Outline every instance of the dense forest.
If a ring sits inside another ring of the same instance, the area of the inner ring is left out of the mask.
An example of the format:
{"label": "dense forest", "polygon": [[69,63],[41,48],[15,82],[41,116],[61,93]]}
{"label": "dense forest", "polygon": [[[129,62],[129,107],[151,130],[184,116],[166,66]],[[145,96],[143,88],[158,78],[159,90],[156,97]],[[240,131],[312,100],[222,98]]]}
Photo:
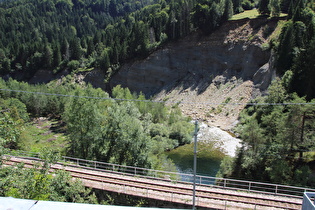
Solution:
{"label": "dense forest", "polygon": [[71,72],[89,71],[95,68],[100,69],[107,73],[109,77],[125,61],[144,57],[161,45],[166,42],[180,38],[199,28],[207,35],[234,14],[243,11],[243,7],[249,9],[255,7],[255,2],[247,0],[243,2],[239,0],[218,0],[214,1],[202,0],[198,1],[194,0],[153,0],[147,1],[125,0],[98,0],[94,1],[66,0],[47,0],[43,1],[31,0],[22,0],[16,1],[4,0],[0,5],[0,37],[0,74],[14,76],[19,79],[27,79],[32,77],[36,71],[44,69],[57,73],[65,69]]}
{"label": "dense forest", "polygon": [[[64,149],[55,148],[60,154],[114,163],[158,169],[170,170],[172,165],[163,152],[191,142],[193,127],[189,118],[182,115],[176,103],[172,107],[145,99],[145,95],[132,93],[128,89],[117,86],[109,94],[88,84],[75,82],[75,73],[97,69],[104,71],[109,79],[123,63],[132,59],[142,59],[164,44],[182,38],[194,31],[199,31],[206,35],[211,33],[234,14],[257,7],[262,17],[277,17],[282,12],[287,13],[288,17],[279,37],[270,41],[270,49],[274,51],[277,71],[281,79],[275,80],[269,89],[269,95],[257,98],[255,102],[269,103],[269,106],[248,106],[240,117],[240,122],[236,130],[244,142],[235,159],[227,157],[223,162],[220,172],[221,176],[315,187],[315,181],[311,174],[314,164],[314,133],[313,129],[315,109],[313,104],[308,104],[315,96],[315,66],[314,62],[315,32],[315,23],[314,2],[310,0],[177,0],[40,0],[0,0],[0,75],[4,78],[0,80],[0,143],[1,153],[9,149],[38,151],[27,144],[23,132],[32,119],[42,117],[57,119],[66,135]],[[48,175],[49,161],[54,161],[48,158],[47,168],[40,171],[3,168],[0,171],[0,196],[11,196],[35,199],[45,199],[67,201],[96,202],[94,195],[70,179],[68,173],[62,172],[53,177]],[[39,70],[52,71],[55,75],[65,70],[69,75],[60,80],[44,84],[31,85],[26,82]],[[36,181],[31,190],[26,183],[31,179]],[[65,196],[75,194],[82,195],[77,198]]]}

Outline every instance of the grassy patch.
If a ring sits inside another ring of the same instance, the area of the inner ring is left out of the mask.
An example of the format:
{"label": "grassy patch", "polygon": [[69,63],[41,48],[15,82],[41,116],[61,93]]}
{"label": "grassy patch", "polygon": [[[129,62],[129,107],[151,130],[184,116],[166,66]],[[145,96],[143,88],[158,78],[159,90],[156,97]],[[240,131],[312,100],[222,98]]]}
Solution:
{"label": "grassy patch", "polygon": [[67,143],[65,135],[63,134],[58,121],[50,120],[39,120],[35,122],[29,123],[21,134],[19,144],[20,149],[25,151],[32,152],[39,152],[45,148],[49,148],[59,152],[62,154],[65,154],[67,147]]}
{"label": "grassy patch", "polygon": [[315,151],[308,151],[310,152],[304,152],[303,154],[305,159],[306,158],[308,160],[314,160],[315,158]]}
{"label": "grassy patch", "polygon": [[277,40],[281,33],[283,27],[286,22],[287,21],[278,21],[277,26],[273,32],[268,38],[269,42],[271,40]]}
{"label": "grassy patch", "polygon": [[227,97],[223,103],[227,104],[228,103],[231,101],[231,97]]}
{"label": "grassy patch", "polygon": [[251,10],[246,10],[243,12],[232,16],[230,20],[237,20],[247,18],[254,19],[252,18],[256,18],[261,14],[259,14],[257,9],[253,9]]}
{"label": "grassy patch", "polygon": [[[230,19],[231,20],[238,20],[247,18],[252,19],[259,17],[260,15],[257,9],[253,9],[251,10],[245,10],[244,12],[237,14],[233,15]],[[280,17],[283,17],[287,15],[287,14],[282,13],[281,12]]]}
{"label": "grassy patch", "polygon": [[219,105],[216,109],[214,113],[216,114],[220,114],[223,110],[224,105],[220,104],[222,105]]}
{"label": "grassy patch", "polygon": [[93,68],[89,68],[83,67],[85,68],[79,68],[74,71],[74,73],[88,72],[92,71],[93,70],[95,69]]}

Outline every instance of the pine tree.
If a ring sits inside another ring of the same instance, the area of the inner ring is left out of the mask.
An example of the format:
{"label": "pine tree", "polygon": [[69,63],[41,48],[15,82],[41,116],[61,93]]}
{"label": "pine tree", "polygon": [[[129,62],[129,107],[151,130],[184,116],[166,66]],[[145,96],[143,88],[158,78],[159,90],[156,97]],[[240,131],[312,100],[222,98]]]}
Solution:
{"label": "pine tree", "polygon": [[53,52],[51,48],[48,44],[46,44],[43,54],[43,63],[45,68],[50,69],[52,67],[53,59]]}
{"label": "pine tree", "polygon": [[2,62],[0,72],[1,70],[1,74],[6,74],[11,72],[11,63],[10,59],[6,58],[4,58]]}
{"label": "pine tree", "polygon": [[221,22],[224,22],[228,20],[228,19],[232,17],[233,13],[233,5],[232,0],[226,0],[222,1],[224,2],[224,10],[221,20]]}
{"label": "pine tree", "polygon": [[70,60],[80,60],[82,56],[82,52],[83,54],[80,43],[79,38],[75,38],[73,39],[72,39],[69,45],[70,55]]}
{"label": "pine tree", "polygon": [[68,60],[70,59],[70,55],[69,44],[66,38],[64,38],[61,45],[61,52],[63,60]]}
{"label": "pine tree", "polygon": [[270,15],[270,10],[268,6],[269,6],[269,0],[260,0],[259,2],[258,9],[259,13],[263,15]]}
{"label": "pine tree", "polygon": [[243,9],[241,3],[242,5],[242,1],[240,0],[234,0],[232,1],[233,5],[233,10],[235,14],[243,12]]}
{"label": "pine tree", "polygon": [[52,67],[54,67],[54,68],[58,67],[60,63],[62,58],[61,57],[60,45],[58,44],[56,44],[53,49],[53,58]]}
{"label": "pine tree", "polygon": [[278,0],[270,0],[270,2],[268,6],[272,17],[279,17],[280,15],[281,10],[280,5],[280,1]]}
{"label": "pine tree", "polygon": [[91,54],[93,53],[95,49],[93,39],[90,38],[88,41],[87,46],[87,56],[93,55]]}
{"label": "pine tree", "polygon": [[105,73],[107,72],[110,65],[110,61],[108,53],[108,50],[106,49],[104,49],[100,56],[99,61],[99,65],[100,69],[102,69]]}

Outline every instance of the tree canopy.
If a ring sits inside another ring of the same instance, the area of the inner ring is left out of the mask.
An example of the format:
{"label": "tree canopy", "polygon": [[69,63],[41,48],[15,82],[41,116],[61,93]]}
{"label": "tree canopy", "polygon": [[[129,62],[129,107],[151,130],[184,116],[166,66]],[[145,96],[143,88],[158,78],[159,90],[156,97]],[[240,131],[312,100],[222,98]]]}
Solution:
{"label": "tree canopy", "polygon": [[289,92],[295,92],[300,96],[306,96],[306,99],[309,100],[315,97],[315,87],[313,82],[315,74],[314,56],[315,24],[315,20],[314,5],[313,1],[291,1],[289,9],[289,21],[287,21],[281,32],[279,39],[275,43],[275,48],[277,56],[276,62],[278,73],[282,75],[286,78],[286,82],[285,86]]}
{"label": "tree canopy", "polygon": [[42,1],[34,0],[2,0],[0,4],[0,37],[0,75],[19,76],[20,79],[28,80],[39,70],[51,71],[55,74],[63,70],[67,70],[71,72],[80,71],[86,71],[96,68],[101,69],[110,76],[121,64],[131,59],[142,58],[167,41],[175,40],[187,35],[197,27],[208,34],[225,21],[229,19],[233,13],[239,13],[245,8],[253,8],[255,3],[249,0],[219,0],[215,1],[203,0],[149,0],[145,1],[129,0],[88,0],[84,1],[74,0],[46,0]]}
{"label": "tree canopy", "polygon": [[[11,196],[17,198],[40,200],[46,200],[66,202],[91,203],[96,203],[98,202],[94,193],[91,193],[91,189],[87,189],[79,180],[73,180],[70,174],[63,170],[56,170],[53,175],[49,172],[51,164],[55,163],[56,159],[56,154],[51,153],[49,149],[45,152],[43,151],[41,158],[44,158],[44,164],[36,164],[31,168],[24,168],[24,164],[17,164],[12,167],[2,167],[2,159],[0,162],[0,196]],[[2,149],[1,151],[1,157],[2,155]]]}
{"label": "tree canopy", "polygon": [[[239,150],[237,156],[234,160],[228,163],[230,167],[225,166],[221,168],[220,174],[224,176],[270,182],[291,185],[310,186],[315,187],[315,181],[311,174],[311,165],[312,157],[308,155],[308,151],[314,151],[315,147],[315,137],[313,128],[315,117],[315,108],[313,104],[306,104],[305,98],[301,98],[294,94],[288,94],[283,86],[283,81],[277,80],[270,87],[268,96],[258,99],[257,102],[268,103],[272,104],[268,106],[256,106],[250,107],[244,111],[241,117],[241,122],[237,128],[244,145]],[[275,103],[286,103],[283,105],[277,106],[271,105]]]}
{"label": "tree canopy", "polygon": [[[113,89],[113,99],[111,99],[107,93],[100,89],[95,89],[91,85],[81,84],[76,84],[71,82],[71,76],[67,76],[63,81],[40,85],[32,85],[22,82],[18,82],[11,79],[7,81],[0,80],[0,86],[4,89],[19,90],[23,89],[26,92],[0,91],[0,94],[3,99],[3,112],[0,112],[0,116],[7,119],[3,121],[0,127],[0,137],[2,145],[8,148],[14,149],[18,149],[18,144],[19,134],[24,125],[29,119],[29,113],[32,117],[45,116],[52,116],[60,119],[65,123],[66,127],[67,141],[69,146],[67,154],[72,156],[126,165],[130,165],[149,168],[162,166],[157,163],[158,157],[164,156],[164,152],[184,144],[190,143],[192,139],[193,126],[190,122],[190,119],[181,115],[178,107],[167,107],[162,103],[149,101],[141,94],[132,94],[128,89],[118,86]],[[65,93],[63,97],[61,93]]]}
{"label": "tree canopy", "polygon": [[[153,49],[168,39],[178,38],[189,33],[190,29],[189,18],[189,13],[194,4],[192,0],[171,1],[159,0],[138,1],[134,0],[114,0],[78,1],[74,0],[66,1],[47,0],[43,1],[33,0],[29,1],[24,0],[10,1],[6,0],[0,3],[0,34],[2,38],[0,42],[0,75],[19,73],[25,79],[32,77],[37,70],[44,69],[56,73],[62,70],[74,71],[80,69],[100,68],[108,73],[110,67],[116,66],[132,58],[146,56]],[[176,34],[174,33],[173,29],[176,29]]]}

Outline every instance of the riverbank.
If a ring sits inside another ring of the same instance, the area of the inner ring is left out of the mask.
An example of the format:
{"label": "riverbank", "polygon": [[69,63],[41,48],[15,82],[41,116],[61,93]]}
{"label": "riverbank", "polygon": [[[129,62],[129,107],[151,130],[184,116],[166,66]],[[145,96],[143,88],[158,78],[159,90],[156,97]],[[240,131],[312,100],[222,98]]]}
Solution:
{"label": "riverbank", "polygon": [[[221,162],[225,156],[235,157],[237,150],[237,148],[241,146],[241,140],[232,136],[227,132],[220,129],[220,128],[208,126],[208,125],[203,122],[199,123],[199,128],[197,138],[198,142],[197,147],[197,174],[202,175],[215,177],[220,168]],[[193,174],[193,162],[194,154],[193,152],[194,144],[193,142],[190,144],[184,145],[166,153],[169,158],[173,161],[179,173]]]}
{"label": "riverbank", "polygon": [[209,126],[202,122],[199,125],[199,129],[197,138],[198,142],[203,142],[209,144],[213,144],[213,147],[219,150],[225,154],[226,155],[233,157],[237,156],[236,155],[237,148],[241,147],[241,140],[232,136],[227,132],[217,127]]}

